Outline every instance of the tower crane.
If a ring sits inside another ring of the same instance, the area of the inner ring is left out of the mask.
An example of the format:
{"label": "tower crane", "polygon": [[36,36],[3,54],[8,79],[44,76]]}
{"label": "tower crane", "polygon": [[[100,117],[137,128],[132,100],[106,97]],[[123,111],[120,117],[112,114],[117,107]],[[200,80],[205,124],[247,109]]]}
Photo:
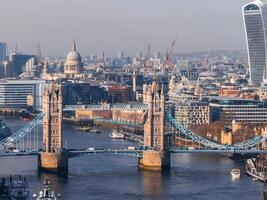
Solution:
{"label": "tower crane", "polygon": [[166,53],[165,64],[164,62],[165,66],[171,67],[170,66],[172,61],[171,60],[173,50],[175,45],[177,41],[177,38],[173,40],[168,48],[167,47]]}

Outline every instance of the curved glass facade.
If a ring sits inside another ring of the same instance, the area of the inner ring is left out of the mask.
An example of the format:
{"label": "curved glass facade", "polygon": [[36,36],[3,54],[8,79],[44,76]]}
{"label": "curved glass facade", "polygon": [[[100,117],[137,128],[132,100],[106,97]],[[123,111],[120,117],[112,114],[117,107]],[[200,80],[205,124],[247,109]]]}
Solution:
{"label": "curved glass facade", "polygon": [[243,6],[243,16],[246,35],[248,55],[249,67],[250,77],[250,81],[255,85],[259,86],[263,80],[267,76],[265,75],[266,71],[267,53],[266,51],[267,47],[266,39],[267,31],[267,5],[259,0],[252,2]]}

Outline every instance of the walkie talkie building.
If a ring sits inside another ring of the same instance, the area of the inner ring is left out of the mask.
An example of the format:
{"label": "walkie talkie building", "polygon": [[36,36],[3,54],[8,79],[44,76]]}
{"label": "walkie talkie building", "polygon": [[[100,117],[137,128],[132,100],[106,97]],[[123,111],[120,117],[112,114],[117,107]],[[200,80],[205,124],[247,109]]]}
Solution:
{"label": "walkie talkie building", "polygon": [[248,56],[249,67],[250,79],[253,85],[259,86],[263,80],[266,76],[267,70],[266,72],[267,52],[267,37],[266,39],[267,33],[267,6],[265,2],[261,0],[257,0],[244,5],[242,9],[246,36]]}

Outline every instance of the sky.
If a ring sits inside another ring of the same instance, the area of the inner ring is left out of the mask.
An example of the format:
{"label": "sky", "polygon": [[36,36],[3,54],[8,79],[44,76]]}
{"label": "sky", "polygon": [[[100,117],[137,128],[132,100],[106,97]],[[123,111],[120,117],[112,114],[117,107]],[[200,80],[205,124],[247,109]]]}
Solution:
{"label": "sky", "polygon": [[1,4],[0,21],[0,41],[5,41],[8,45],[10,51],[14,49],[17,42],[18,51],[28,53],[35,53],[37,44],[40,41],[43,56],[65,56],[70,49],[73,38],[75,38],[78,51],[83,55],[88,55],[104,51],[108,55],[116,55],[118,51],[122,51],[129,55],[134,55],[141,50],[145,52],[148,44],[152,42],[152,52],[157,51],[165,51],[173,39],[177,37],[177,44],[173,52],[181,53],[194,52],[206,50],[225,49],[245,49],[246,47],[241,7],[249,0],[0,0]]}

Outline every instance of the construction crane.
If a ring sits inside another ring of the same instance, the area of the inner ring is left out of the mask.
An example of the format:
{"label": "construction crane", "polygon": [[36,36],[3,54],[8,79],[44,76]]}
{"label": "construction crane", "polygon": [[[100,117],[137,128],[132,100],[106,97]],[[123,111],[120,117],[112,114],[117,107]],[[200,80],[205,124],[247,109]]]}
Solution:
{"label": "construction crane", "polygon": [[164,65],[170,67],[171,67],[171,63],[172,63],[171,59],[173,50],[175,45],[177,41],[177,38],[173,40],[170,45],[167,49],[166,51],[166,55],[164,56],[166,56]]}

